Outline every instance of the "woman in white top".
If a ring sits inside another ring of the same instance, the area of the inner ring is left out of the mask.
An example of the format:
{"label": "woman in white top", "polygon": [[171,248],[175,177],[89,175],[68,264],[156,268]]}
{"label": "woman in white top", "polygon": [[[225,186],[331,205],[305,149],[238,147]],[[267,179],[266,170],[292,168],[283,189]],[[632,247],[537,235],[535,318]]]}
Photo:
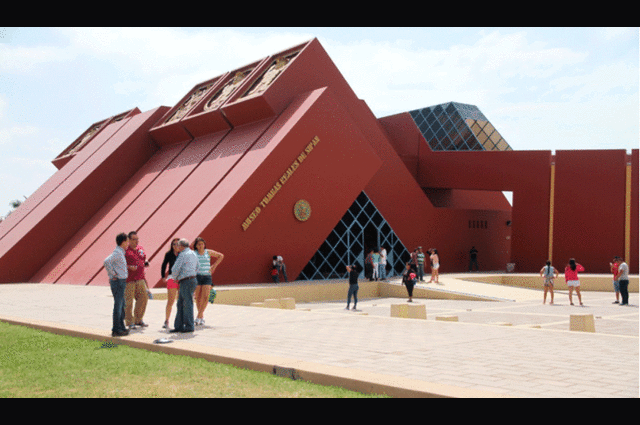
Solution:
{"label": "woman in white top", "polygon": [[[223,254],[210,249],[206,249],[206,243],[202,237],[197,237],[194,243],[195,252],[199,262],[198,271],[196,276],[197,282],[195,293],[195,297],[197,312],[197,317],[195,320],[195,325],[204,325],[204,320],[203,315],[208,303],[210,293],[212,286],[212,274],[224,258]],[[211,258],[215,258],[214,265],[211,264]]]}
{"label": "woman in white top", "polygon": [[434,278],[435,279],[435,283],[440,283],[438,282],[439,272],[439,257],[437,251],[437,249],[433,248],[434,249],[430,249],[431,273],[431,278],[429,282],[434,282]]}

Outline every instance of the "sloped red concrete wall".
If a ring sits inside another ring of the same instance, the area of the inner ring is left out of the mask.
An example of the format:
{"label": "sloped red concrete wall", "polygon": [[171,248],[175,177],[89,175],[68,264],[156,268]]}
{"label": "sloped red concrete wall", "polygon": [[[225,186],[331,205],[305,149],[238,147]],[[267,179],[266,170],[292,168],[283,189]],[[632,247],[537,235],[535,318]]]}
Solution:
{"label": "sloped red concrete wall", "polygon": [[151,142],[148,131],[165,109],[158,108],[111,125],[104,130],[49,180],[12,215],[0,225],[2,240],[0,251],[0,282],[26,282],[70,239],[151,156],[156,148]]}
{"label": "sloped red concrete wall", "polygon": [[[192,239],[199,235],[205,238],[208,246],[225,254],[224,266],[217,268],[214,280],[219,284],[238,282],[263,282],[269,280],[269,267],[272,255],[281,255],[285,258],[290,279],[295,279],[380,165],[380,161],[367,143],[364,137],[328,89],[320,89],[301,97],[288,108],[236,165],[225,179],[201,203],[190,218],[175,233]],[[311,207],[311,217],[305,222],[296,220],[293,210],[295,203],[302,199],[308,201]],[[246,229],[242,226],[257,208],[261,209]],[[276,187],[275,195],[265,204],[265,196]]]}

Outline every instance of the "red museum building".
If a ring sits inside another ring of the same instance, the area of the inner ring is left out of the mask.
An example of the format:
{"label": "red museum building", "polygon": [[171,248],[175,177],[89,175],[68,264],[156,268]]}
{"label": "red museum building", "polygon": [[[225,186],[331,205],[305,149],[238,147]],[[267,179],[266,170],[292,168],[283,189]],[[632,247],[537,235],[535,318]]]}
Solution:
{"label": "red museum building", "polygon": [[[549,258],[560,270],[572,256],[585,266],[587,273],[610,273],[608,264],[614,255],[625,256],[632,273],[638,273],[638,150],[580,150],[514,151],[476,106],[453,102],[377,119],[363,100],[359,100],[316,38],[196,85],[177,105],[142,112],[137,108],[93,124],[52,162],[59,170],[0,225],[0,283],[27,282],[109,285],[102,261],[115,247],[115,234],[136,230],[152,264],[146,273],[150,288],[162,286],[159,267],[173,237],[204,238],[209,246],[226,257],[214,274],[214,285],[268,282],[272,255],[283,255],[290,279],[320,279],[345,277],[345,264],[363,261],[366,250],[384,245],[389,253],[388,273],[399,272],[415,247],[438,248],[442,273],[467,271],[471,246],[476,246],[480,270],[505,270],[510,262],[515,272],[537,272]],[[502,192],[513,192],[512,207]]]}

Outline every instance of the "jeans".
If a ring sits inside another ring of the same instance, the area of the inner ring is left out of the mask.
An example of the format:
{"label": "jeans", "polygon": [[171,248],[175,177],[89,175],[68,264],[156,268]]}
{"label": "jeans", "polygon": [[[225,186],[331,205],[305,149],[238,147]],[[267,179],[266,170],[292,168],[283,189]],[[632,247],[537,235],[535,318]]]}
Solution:
{"label": "jeans", "polygon": [[112,332],[124,332],[126,329],[124,321],[125,317],[125,297],[126,279],[114,279],[109,281],[114,300],[113,319],[113,323]]}
{"label": "jeans", "polygon": [[182,280],[179,283],[177,306],[177,310],[174,325],[175,330],[183,332],[190,332],[194,330],[194,320],[193,297],[197,283],[197,281],[195,277]]}
{"label": "jeans", "polygon": [[618,281],[619,283],[621,297],[622,299],[621,304],[628,304],[628,297],[629,299],[628,288],[629,280],[623,280],[621,279]]}
{"label": "jeans", "polygon": [[350,303],[351,299],[352,295],[353,296],[354,300],[354,309],[357,304],[357,294],[359,287],[357,284],[350,284],[349,287],[348,296],[347,309]]}
{"label": "jeans", "polygon": [[282,265],[278,266],[279,273],[282,273],[284,278],[284,281],[287,282],[288,282],[288,280],[286,272],[286,268],[285,264],[280,264]]}
{"label": "jeans", "polygon": [[378,275],[379,279],[383,280],[386,279],[386,263],[379,263],[379,268]]}

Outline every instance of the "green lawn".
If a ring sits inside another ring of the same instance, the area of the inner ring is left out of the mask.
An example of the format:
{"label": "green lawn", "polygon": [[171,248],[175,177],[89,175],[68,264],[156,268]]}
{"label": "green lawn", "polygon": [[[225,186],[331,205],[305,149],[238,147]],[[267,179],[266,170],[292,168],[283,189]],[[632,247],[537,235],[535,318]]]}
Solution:
{"label": "green lawn", "polygon": [[0,322],[0,397],[239,397],[293,398],[300,397],[366,397],[370,396],[336,387],[329,387],[275,376],[267,373],[248,370],[189,357],[165,354],[92,340],[54,334],[22,326],[17,326]]}

